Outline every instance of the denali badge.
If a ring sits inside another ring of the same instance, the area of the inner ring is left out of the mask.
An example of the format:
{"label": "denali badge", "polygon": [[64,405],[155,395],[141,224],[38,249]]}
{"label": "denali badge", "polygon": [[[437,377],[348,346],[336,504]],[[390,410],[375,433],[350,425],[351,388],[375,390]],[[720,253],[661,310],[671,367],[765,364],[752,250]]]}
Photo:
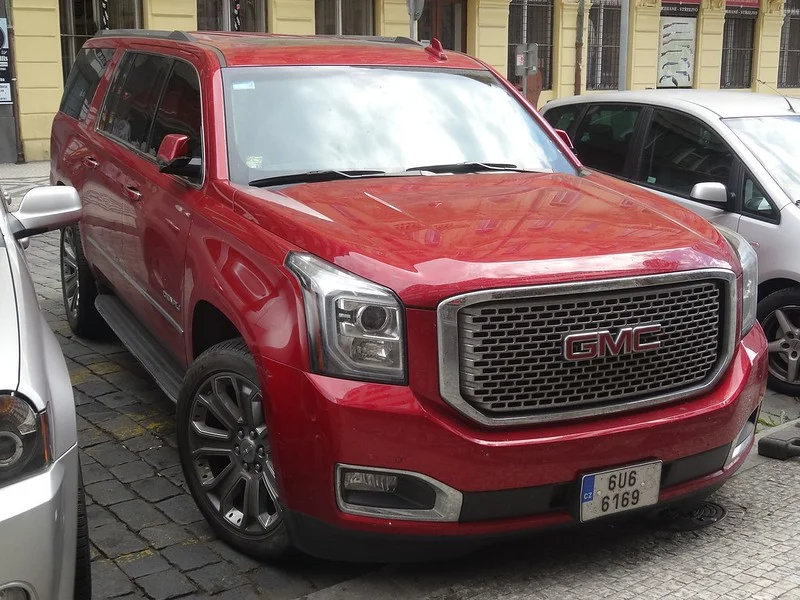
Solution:
{"label": "denali badge", "polygon": [[585,360],[607,356],[617,356],[654,350],[660,348],[661,342],[650,338],[649,342],[643,339],[647,334],[658,334],[661,330],[661,324],[651,324],[642,326],[621,328],[615,336],[608,330],[604,330],[579,333],[568,335],[564,338],[563,349],[565,359],[572,361]]}

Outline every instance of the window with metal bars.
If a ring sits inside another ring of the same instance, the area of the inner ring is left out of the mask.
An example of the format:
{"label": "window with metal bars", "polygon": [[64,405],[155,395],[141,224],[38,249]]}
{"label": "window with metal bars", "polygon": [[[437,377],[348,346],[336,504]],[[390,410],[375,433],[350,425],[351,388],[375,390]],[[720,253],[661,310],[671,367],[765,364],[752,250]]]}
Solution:
{"label": "window with metal bars", "polygon": [[587,90],[606,90],[617,89],[619,85],[619,73],[621,22],[621,5],[620,0],[594,0],[589,11],[589,30],[587,50]]}
{"label": "window with metal bars", "polygon": [[732,14],[729,10],[725,18],[723,41],[720,87],[724,89],[746,89],[751,87],[751,77],[756,16],[749,14]]}
{"label": "window with metal bars", "polygon": [[198,31],[231,31],[262,32],[266,31],[266,0],[197,0],[197,11]]}
{"label": "window with metal bars", "polygon": [[779,61],[778,80],[778,88],[800,88],[800,0],[786,0],[784,7],[785,18],[782,29]]}
{"label": "window with metal bars", "polygon": [[538,66],[542,79],[542,89],[548,90],[552,88],[553,13],[554,9],[554,0],[512,0],[509,7],[509,41],[507,78],[516,85],[521,85],[522,78],[515,74],[515,68],[516,44],[534,43],[538,44]]}
{"label": "window with metal bars", "polygon": [[[374,35],[373,0],[315,0],[315,18],[316,34],[321,35]],[[338,10],[341,15],[341,31],[338,31],[337,3],[339,6]]]}

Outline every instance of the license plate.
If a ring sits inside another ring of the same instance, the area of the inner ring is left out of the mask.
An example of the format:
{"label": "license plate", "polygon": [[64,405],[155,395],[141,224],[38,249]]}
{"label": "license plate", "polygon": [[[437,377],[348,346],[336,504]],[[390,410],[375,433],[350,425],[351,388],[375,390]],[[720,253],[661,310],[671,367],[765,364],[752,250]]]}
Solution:
{"label": "license plate", "polygon": [[622,468],[584,475],[581,484],[580,518],[582,522],[655,504],[658,503],[662,465],[661,460]]}

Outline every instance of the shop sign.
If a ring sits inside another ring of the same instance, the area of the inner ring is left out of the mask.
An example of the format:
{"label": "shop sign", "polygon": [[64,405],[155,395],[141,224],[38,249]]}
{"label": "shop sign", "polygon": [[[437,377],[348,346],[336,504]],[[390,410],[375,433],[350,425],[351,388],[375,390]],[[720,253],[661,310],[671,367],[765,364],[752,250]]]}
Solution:
{"label": "shop sign", "polygon": [[729,0],[726,4],[726,15],[731,16],[754,18],[758,17],[759,5],[758,0]]}
{"label": "shop sign", "polygon": [[696,39],[696,27],[699,2],[683,2],[663,4],[660,22],[660,39],[657,88],[691,88],[694,70]]}
{"label": "shop sign", "polygon": [[0,18],[0,104],[12,104],[11,85],[10,67],[9,60],[9,46],[7,18]]}

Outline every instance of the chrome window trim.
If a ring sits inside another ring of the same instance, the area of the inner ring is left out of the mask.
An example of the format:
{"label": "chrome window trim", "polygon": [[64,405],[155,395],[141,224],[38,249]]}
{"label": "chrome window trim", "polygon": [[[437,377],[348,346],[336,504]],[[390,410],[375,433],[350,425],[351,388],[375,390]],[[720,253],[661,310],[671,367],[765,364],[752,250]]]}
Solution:
{"label": "chrome window trim", "polygon": [[[335,467],[335,482],[336,500],[339,510],[347,514],[388,519],[431,522],[457,522],[460,516],[463,500],[463,493],[433,478],[418,472],[395,469],[337,463]],[[403,475],[423,481],[434,489],[436,496],[434,507],[430,509],[406,509],[375,507],[356,505],[344,501],[342,493],[342,470],[348,470]]]}
{"label": "chrome window trim", "polygon": [[[526,287],[494,289],[461,294],[442,301],[437,307],[439,384],[441,397],[460,413],[485,426],[496,427],[571,420],[647,408],[696,396],[714,387],[727,369],[733,356],[737,340],[738,298],[736,275],[732,270],[712,268],[652,275]],[[580,409],[546,412],[523,416],[495,417],[488,416],[476,409],[463,398],[460,391],[458,311],[462,308],[476,303],[632,289],[712,279],[722,280],[726,303],[722,335],[722,354],[710,376],[699,384],[674,392],[659,394],[643,399]]]}

